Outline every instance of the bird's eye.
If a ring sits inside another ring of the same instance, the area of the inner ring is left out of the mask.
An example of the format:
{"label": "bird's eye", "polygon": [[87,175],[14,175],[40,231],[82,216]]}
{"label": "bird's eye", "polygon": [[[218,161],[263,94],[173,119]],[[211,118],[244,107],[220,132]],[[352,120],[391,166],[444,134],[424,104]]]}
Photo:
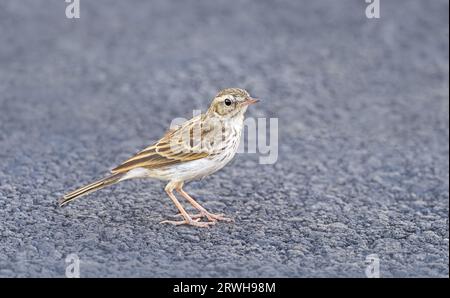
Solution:
{"label": "bird's eye", "polygon": [[228,97],[227,100],[226,98],[224,102],[226,106],[230,106],[232,103],[230,99]]}

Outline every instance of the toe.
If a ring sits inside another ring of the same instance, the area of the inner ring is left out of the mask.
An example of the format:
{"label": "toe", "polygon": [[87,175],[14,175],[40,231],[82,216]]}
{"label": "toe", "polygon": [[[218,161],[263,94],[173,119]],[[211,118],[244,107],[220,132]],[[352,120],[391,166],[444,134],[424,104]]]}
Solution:
{"label": "toe", "polygon": [[207,214],[207,217],[210,219],[214,219],[216,221],[221,221],[232,222],[235,221],[231,218],[228,218],[223,215],[225,214]]}
{"label": "toe", "polygon": [[180,225],[186,223],[183,221],[179,221],[163,220],[165,221],[161,221],[160,224],[167,224],[176,225]]}
{"label": "toe", "polygon": [[199,227],[205,227],[207,228],[215,224],[215,222],[211,221],[207,222],[193,221],[189,224],[191,225]]}

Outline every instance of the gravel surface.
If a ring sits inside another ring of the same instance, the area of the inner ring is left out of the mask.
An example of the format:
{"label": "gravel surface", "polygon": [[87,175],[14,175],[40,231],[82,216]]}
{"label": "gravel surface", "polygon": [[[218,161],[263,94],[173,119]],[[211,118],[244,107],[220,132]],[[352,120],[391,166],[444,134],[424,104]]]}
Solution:
{"label": "gravel surface", "polygon": [[[377,253],[382,277],[449,277],[449,56],[448,1],[381,1],[381,19],[366,19],[364,1],[351,0],[281,1],[141,1],[81,0],[81,19],[65,19],[65,1],[31,0],[1,0],[0,9],[0,277],[64,277],[67,254],[76,253],[81,260],[80,276],[173,277],[365,277],[365,257]],[[279,155],[276,164],[259,164],[259,154],[239,154],[228,167],[204,180],[190,183],[186,189],[210,210],[235,217],[235,224],[222,223],[208,229],[162,225],[158,223],[177,212],[163,190],[164,182],[152,180],[127,181],[78,200],[63,209],[56,206],[57,199],[67,191],[104,176],[115,165],[160,137],[175,117],[191,117],[193,108],[205,110],[219,88],[243,87],[264,101],[248,110],[248,117],[279,118]]]}

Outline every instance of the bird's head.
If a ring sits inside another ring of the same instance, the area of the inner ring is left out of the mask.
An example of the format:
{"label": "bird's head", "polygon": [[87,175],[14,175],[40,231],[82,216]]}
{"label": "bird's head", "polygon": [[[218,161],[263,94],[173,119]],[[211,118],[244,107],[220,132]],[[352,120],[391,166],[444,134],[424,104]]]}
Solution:
{"label": "bird's head", "polygon": [[246,90],[237,88],[228,88],[220,91],[215,97],[212,102],[208,111],[208,113],[212,113],[217,116],[227,118],[232,118],[239,115],[243,115],[247,109],[248,106],[255,103],[259,101],[259,100],[252,98]]}

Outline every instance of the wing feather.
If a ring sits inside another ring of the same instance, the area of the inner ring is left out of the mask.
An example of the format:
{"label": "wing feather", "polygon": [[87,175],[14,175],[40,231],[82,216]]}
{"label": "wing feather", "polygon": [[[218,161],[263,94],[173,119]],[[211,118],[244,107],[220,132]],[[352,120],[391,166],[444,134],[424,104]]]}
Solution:
{"label": "wing feather", "polygon": [[[167,133],[156,143],[144,149],[125,161],[115,168],[111,170],[114,173],[121,173],[126,172],[132,169],[142,167],[148,169],[154,169],[199,159],[207,157],[213,153],[199,144],[201,143],[195,141],[193,132],[195,128],[202,127],[200,124],[202,119],[202,114],[186,122],[181,126],[174,130],[172,130]],[[210,133],[210,130],[201,129],[201,138],[203,138],[205,134]]]}

